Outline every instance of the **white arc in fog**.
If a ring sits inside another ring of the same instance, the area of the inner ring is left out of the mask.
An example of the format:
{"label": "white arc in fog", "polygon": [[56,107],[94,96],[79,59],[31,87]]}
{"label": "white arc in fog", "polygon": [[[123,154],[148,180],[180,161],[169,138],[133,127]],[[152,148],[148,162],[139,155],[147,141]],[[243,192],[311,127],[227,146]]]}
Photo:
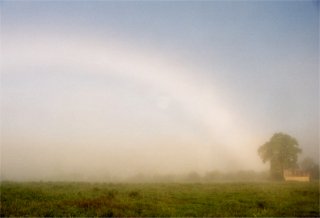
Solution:
{"label": "white arc in fog", "polygon": [[231,159],[236,163],[243,163],[247,161],[247,157],[255,153],[255,145],[250,144],[250,134],[245,130],[249,128],[236,116],[236,111],[227,109],[217,91],[205,78],[199,79],[193,76],[198,71],[205,70],[186,63],[179,64],[171,61],[169,57],[162,56],[156,52],[145,49],[129,46],[128,43],[122,43],[114,39],[101,41],[82,39],[68,39],[68,37],[62,37],[56,38],[46,35],[36,37],[31,40],[25,40],[19,36],[10,38],[4,46],[3,60],[4,64],[3,68],[5,73],[20,71],[26,66],[36,66],[40,65],[45,67],[58,66],[67,68],[73,72],[84,72],[104,74],[112,73],[120,77],[136,79],[143,83],[150,85],[169,94],[171,96],[160,96],[157,102],[159,108],[166,109],[170,104],[170,99],[174,99],[179,102],[186,113],[200,122],[207,128],[209,137],[213,140],[205,145],[199,145],[199,147],[203,146],[202,153],[207,156],[208,146],[217,147],[213,149],[217,154],[215,158],[221,161],[227,161]]}

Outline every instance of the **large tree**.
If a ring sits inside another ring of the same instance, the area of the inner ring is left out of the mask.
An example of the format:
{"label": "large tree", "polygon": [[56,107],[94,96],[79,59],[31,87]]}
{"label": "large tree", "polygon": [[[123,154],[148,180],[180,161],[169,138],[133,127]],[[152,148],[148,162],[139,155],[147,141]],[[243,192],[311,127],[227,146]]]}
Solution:
{"label": "large tree", "polygon": [[283,179],[283,171],[286,169],[293,168],[297,167],[297,163],[298,155],[301,151],[298,144],[297,140],[291,136],[283,133],[275,133],[268,142],[259,147],[258,153],[264,163],[268,161],[270,162],[270,174],[273,179]]}

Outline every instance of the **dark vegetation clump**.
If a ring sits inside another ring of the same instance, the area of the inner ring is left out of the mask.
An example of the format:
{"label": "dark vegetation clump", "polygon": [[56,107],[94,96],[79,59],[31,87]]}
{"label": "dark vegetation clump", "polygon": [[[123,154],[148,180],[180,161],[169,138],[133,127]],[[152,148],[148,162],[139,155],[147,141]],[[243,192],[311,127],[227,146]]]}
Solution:
{"label": "dark vegetation clump", "polygon": [[111,200],[115,198],[116,198],[116,197],[118,193],[118,191],[114,189],[106,191],[105,195],[106,195],[107,198]]}
{"label": "dark vegetation clump", "polygon": [[138,191],[130,191],[128,194],[129,197],[132,198],[136,198],[140,197],[140,192]]}

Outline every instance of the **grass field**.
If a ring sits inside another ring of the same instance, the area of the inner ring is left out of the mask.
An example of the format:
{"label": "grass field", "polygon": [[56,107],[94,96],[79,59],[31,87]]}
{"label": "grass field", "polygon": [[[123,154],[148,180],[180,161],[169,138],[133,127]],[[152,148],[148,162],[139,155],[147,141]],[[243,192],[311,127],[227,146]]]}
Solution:
{"label": "grass field", "polygon": [[252,217],[259,216],[320,216],[319,209],[319,182],[305,183],[228,183],[194,184],[176,184],[172,183],[164,184],[119,184],[97,183],[75,183],[53,182],[21,183],[1,182],[1,216],[91,216],[146,216],[150,217],[159,216],[216,216],[248,216]]}

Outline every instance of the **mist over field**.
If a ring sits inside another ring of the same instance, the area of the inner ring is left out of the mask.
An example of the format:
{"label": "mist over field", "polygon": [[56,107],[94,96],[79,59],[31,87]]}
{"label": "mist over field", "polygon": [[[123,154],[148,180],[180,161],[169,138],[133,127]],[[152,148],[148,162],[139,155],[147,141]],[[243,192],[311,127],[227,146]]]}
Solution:
{"label": "mist over field", "polygon": [[175,2],[51,1],[1,1],[1,11],[1,171],[1,180],[34,181],[119,181],[141,177],[153,181],[175,178],[179,180],[188,176],[196,181],[198,176],[204,179],[211,173],[255,172],[262,175],[268,168],[269,164],[263,164],[256,150],[276,132],[285,132],[297,138],[302,152],[301,157],[310,157],[319,162],[319,7],[312,1],[297,1],[257,2],[253,1],[233,2],[208,1],[198,2]]}

